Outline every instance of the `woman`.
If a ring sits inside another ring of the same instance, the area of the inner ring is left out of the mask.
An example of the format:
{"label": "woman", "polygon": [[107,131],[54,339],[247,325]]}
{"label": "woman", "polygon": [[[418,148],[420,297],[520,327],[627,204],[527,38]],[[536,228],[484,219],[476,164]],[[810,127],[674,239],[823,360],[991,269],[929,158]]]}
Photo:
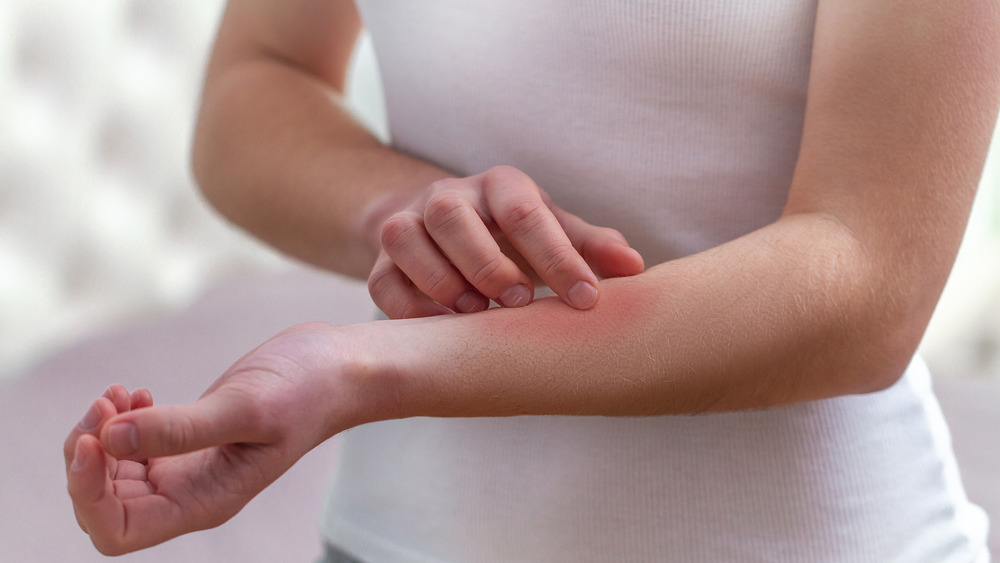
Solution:
{"label": "woman", "polygon": [[[985,516],[964,497],[925,368],[913,356],[957,252],[1000,103],[1000,3],[975,1],[663,2],[381,2],[245,0],[228,6],[210,64],[194,152],[195,171],[208,199],[234,222],[286,252],[330,269],[368,278],[373,300],[392,320],[345,327],[310,324],[290,328],[243,357],[194,404],[154,408],[148,392],[112,388],[66,439],[69,488],[81,524],[105,554],[129,551],[223,522],[313,446],[346,429],[324,529],[330,560],[654,560],[985,561]],[[350,54],[363,20],[372,34],[385,82],[393,144],[385,146],[354,122],[341,103]],[[534,299],[535,284],[551,287],[557,298]]]}

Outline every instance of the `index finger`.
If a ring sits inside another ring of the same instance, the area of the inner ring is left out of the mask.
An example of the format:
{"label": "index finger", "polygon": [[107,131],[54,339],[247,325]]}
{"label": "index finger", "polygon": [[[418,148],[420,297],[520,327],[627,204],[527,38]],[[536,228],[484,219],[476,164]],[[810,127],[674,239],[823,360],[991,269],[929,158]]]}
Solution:
{"label": "index finger", "polygon": [[535,183],[526,175],[518,170],[505,168],[493,169],[484,176],[484,193],[491,214],[501,231],[539,276],[564,302],[577,309],[589,309],[595,305],[599,295],[597,276],[574,246]]}

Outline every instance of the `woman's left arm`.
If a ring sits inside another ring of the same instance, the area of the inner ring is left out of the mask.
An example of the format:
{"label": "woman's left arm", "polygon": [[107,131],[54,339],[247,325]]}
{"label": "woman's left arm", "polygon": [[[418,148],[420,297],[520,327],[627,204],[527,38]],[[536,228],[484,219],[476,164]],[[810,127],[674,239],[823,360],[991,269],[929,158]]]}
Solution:
{"label": "woman's left arm", "polygon": [[886,388],[899,378],[918,345],[950,271],[965,228],[1000,104],[1000,2],[971,0],[868,1],[834,0],[819,2],[803,141],[784,216],[774,224],[708,251],[653,267],[641,275],[603,282],[601,303],[591,312],[579,313],[545,300],[527,309],[366,327],[376,344],[372,372],[393,375],[366,379],[365,385],[384,388],[378,396],[401,397],[398,415],[483,415],[533,413],[596,414],[665,414],[708,410],[758,408]]}

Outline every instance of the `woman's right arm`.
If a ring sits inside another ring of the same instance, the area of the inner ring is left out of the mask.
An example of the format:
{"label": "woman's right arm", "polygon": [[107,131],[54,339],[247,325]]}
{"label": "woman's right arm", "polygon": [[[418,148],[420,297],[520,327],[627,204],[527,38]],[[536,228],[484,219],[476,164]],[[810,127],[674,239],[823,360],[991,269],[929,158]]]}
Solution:
{"label": "woman's right arm", "polygon": [[243,0],[228,3],[208,68],[193,150],[195,175],[208,201],[233,222],[287,254],[331,270],[368,280],[373,299],[391,318],[484,310],[490,299],[507,306],[524,306],[532,300],[534,283],[538,277],[570,305],[582,309],[594,306],[598,296],[597,276],[612,277],[642,272],[642,260],[616,231],[590,225],[558,208],[537,185],[521,172],[504,166],[458,180],[445,170],[387,147],[354,119],[344,103],[345,82],[352,51],[363,24],[352,0]]}
{"label": "woman's right arm", "polygon": [[369,205],[379,197],[406,188],[419,189],[450,174],[436,167],[387,148],[352,117],[344,102],[344,89],[350,58],[362,25],[357,10],[350,0],[315,2],[308,0],[243,0],[227,5],[209,63],[193,149],[193,165],[196,178],[209,202],[236,224],[284,252],[318,266],[366,279],[378,255],[377,239],[362,232],[378,227],[360,224]]}

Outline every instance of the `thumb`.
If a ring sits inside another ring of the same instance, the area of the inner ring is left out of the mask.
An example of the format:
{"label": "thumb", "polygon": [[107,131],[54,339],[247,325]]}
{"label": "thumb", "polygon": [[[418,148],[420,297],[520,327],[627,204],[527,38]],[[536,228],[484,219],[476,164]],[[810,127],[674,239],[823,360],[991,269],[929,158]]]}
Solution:
{"label": "thumb", "polygon": [[251,413],[250,405],[226,401],[218,394],[210,394],[188,405],[149,407],[124,413],[109,420],[100,432],[100,440],[109,454],[121,459],[141,460],[185,453],[221,444],[249,442],[270,442],[274,440]]}
{"label": "thumb", "polygon": [[624,236],[615,229],[593,225],[577,216],[558,208],[553,211],[572,244],[597,275],[603,278],[623,277],[642,273],[644,269],[644,262],[639,252],[630,247]]}

